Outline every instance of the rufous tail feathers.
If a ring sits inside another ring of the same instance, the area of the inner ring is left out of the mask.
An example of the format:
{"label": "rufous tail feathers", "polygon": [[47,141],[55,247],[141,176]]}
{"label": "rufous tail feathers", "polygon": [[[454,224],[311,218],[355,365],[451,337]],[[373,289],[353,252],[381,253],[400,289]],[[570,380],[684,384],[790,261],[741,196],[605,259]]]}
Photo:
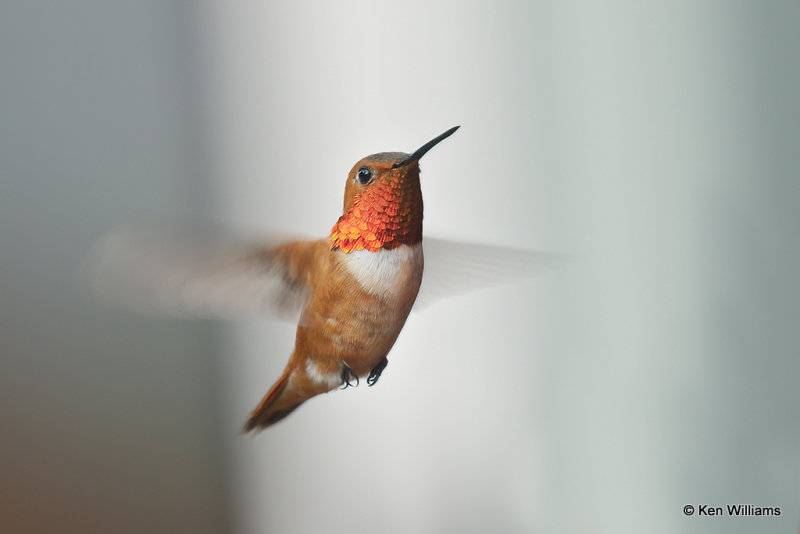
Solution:
{"label": "rufous tail feathers", "polygon": [[287,416],[307,399],[294,390],[290,384],[290,378],[293,371],[287,367],[283,374],[270,389],[259,404],[252,412],[244,427],[244,432],[249,432],[258,429],[263,429],[281,420]]}
{"label": "rufous tail feathers", "polygon": [[259,404],[253,411],[243,429],[246,432],[263,429],[281,420],[286,417],[307,400],[317,395],[327,392],[336,387],[324,381],[315,381],[310,379],[303,370],[304,366],[293,353],[282,375],[271,388]]}

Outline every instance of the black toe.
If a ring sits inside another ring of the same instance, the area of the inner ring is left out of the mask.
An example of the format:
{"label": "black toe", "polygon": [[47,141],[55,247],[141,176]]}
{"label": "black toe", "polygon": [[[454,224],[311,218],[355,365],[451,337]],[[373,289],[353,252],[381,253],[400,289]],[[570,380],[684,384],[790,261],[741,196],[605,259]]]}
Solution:
{"label": "black toe", "polygon": [[[358,376],[354,373],[352,369],[346,362],[342,362],[341,376],[343,385],[340,389],[346,389],[351,386],[355,387],[359,385],[359,380]],[[350,381],[355,378],[355,385]]]}
{"label": "black toe", "polygon": [[369,375],[367,379],[367,383],[369,387],[373,386],[377,383],[383,371],[389,363],[386,357],[371,370]]}

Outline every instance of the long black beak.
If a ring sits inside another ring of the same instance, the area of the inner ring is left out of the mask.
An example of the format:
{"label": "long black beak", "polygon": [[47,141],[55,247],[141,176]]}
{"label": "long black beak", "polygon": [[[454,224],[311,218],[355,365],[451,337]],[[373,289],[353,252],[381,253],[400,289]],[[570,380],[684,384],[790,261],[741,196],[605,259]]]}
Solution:
{"label": "long black beak", "polygon": [[401,162],[393,164],[393,168],[400,167],[419,160],[423,155],[440,142],[454,133],[460,126],[455,126],[423,145],[407,158]]}

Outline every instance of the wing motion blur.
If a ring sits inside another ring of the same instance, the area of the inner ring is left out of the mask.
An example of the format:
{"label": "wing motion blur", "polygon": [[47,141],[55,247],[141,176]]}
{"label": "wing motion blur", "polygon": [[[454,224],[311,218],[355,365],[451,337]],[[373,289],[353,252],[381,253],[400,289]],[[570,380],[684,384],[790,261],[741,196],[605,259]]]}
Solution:
{"label": "wing motion blur", "polygon": [[[171,317],[230,319],[261,317],[297,321],[309,294],[309,278],[304,269],[311,255],[327,248],[327,240],[244,239],[212,230],[122,228],[109,233],[96,246],[87,263],[88,282],[97,294],[117,305],[147,314]],[[539,274],[563,262],[563,258],[557,254],[435,239],[426,236],[423,241],[425,260],[422,287],[413,309],[418,311],[443,298],[491,286],[508,283]]]}
{"label": "wing motion blur", "polygon": [[419,311],[441,299],[489,287],[516,282],[520,280],[542,274],[557,267],[567,261],[564,255],[540,251],[461,242],[425,237],[423,243],[425,263],[421,288],[413,309]]}
{"label": "wing motion blur", "polygon": [[296,322],[308,296],[308,278],[302,268],[304,257],[320,245],[320,241],[248,240],[213,230],[122,228],[109,233],[95,247],[87,263],[88,280],[95,293],[117,305],[145,314],[189,318],[239,319],[261,316]]}

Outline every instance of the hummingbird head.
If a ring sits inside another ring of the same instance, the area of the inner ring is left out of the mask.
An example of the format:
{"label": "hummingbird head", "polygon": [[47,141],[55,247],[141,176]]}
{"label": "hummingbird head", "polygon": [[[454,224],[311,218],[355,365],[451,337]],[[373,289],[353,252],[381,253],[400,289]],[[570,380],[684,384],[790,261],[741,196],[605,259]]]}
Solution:
{"label": "hummingbird head", "polygon": [[345,190],[343,214],[334,226],[330,235],[330,246],[332,250],[339,249],[347,253],[357,250],[377,251],[384,248],[391,249],[403,244],[415,244],[421,241],[423,205],[419,178],[420,174],[419,160],[431,148],[454,133],[460,126],[455,126],[422,146],[413,153],[387,152],[370,155],[357,162],[348,174]]}

